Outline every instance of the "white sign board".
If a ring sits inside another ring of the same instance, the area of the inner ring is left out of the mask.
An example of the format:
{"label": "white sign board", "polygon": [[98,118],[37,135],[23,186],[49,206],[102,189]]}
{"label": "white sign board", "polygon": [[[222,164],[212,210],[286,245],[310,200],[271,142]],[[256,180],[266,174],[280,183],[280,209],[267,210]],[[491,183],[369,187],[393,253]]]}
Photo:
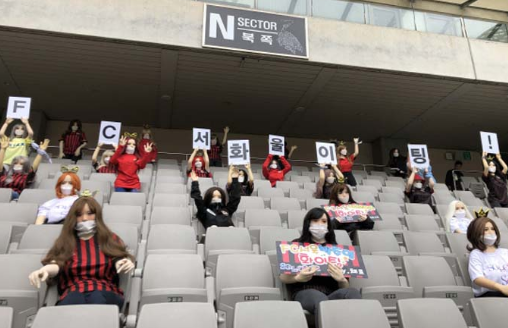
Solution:
{"label": "white sign board", "polygon": [[500,153],[497,134],[496,133],[484,132],[480,132],[483,152],[491,153],[492,154],[496,154]]}
{"label": "white sign board", "polygon": [[104,144],[114,145],[118,145],[121,131],[121,127],[122,123],[121,122],[101,121],[99,136],[99,138],[98,142]]}
{"label": "white sign board", "polygon": [[410,158],[411,166],[411,167],[415,168],[422,169],[428,168],[430,164],[430,160],[427,148],[427,145],[421,144],[408,144],[408,150]]}
{"label": "white sign board", "polygon": [[332,164],[336,165],[337,164],[337,160],[336,149],[335,144],[331,143],[316,142],[317,163],[322,164]]}
{"label": "white sign board", "polygon": [[228,140],[228,165],[244,165],[250,163],[250,147],[249,140]]}
{"label": "white sign board", "polygon": [[274,155],[281,156],[285,156],[285,139],[283,136],[269,135],[269,154]]}
{"label": "white sign board", "polygon": [[9,97],[7,113],[6,117],[9,118],[18,119],[25,118],[29,118],[30,114],[31,98],[19,97]]}
{"label": "white sign board", "polygon": [[200,149],[206,150],[210,150],[211,140],[211,130],[209,129],[193,128],[193,149],[199,148]]}

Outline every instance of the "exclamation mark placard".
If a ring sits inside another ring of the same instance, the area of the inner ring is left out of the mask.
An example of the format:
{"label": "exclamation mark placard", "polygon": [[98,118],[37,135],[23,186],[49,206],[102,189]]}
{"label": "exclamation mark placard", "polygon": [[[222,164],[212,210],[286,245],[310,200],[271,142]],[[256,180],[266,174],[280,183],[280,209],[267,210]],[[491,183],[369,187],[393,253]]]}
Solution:
{"label": "exclamation mark placard", "polygon": [[500,153],[497,133],[487,132],[480,132],[481,139],[482,145],[482,151],[485,152],[492,154],[496,154]]}

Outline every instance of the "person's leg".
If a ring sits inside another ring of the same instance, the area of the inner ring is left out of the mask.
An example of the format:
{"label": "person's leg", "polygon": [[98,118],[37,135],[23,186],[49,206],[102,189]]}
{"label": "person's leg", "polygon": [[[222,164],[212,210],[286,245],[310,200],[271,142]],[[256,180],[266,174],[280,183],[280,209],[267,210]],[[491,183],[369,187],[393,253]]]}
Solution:
{"label": "person's leg", "polygon": [[140,191],[140,189],[133,188],[129,191],[135,193],[139,193]]}
{"label": "person's leg", "polygon": [[13,190],[11,194],[11,200],[16,201],[19,199],[20,194],[17,192]]}
{"label": "person's leg", "polygon": [[122,306],[124,301],[122,297],[112,292],[95,290],[95,291],[86,294],[86,304],[111,304],[116,305],[121,309]]}
{"label": "person's leg", "polygon": [[488,297],[508,297],[502,293],[497,291],[490,291],[478,296],[476,296],[477,298]]}
{"label": "person's leg", "polygon": [[[491,208],[500,207],[502,207],[502,204],[499,204],[501,203],[497,200],[489,200],[489,201]],[[504,207],[506,207],[505,205]]]}
{"label": "person's leg", "polygon": [[341,288],[328,295],[328,299],[330,300],[347,299],[361,299],[362,297],[360,293],[357,289],[353,288]]}
{"label": "person's leg", "polygon": [[127,192],[126,188],[119,187],[115,187],[115,192]]}
{"label": "person's leg", "polygon": [[317,290],[313,289],[308,289],[297,292],[294,298],[294,300],[301,303],[303,309],[308,311],[315,316],[315,327],[318,328],[319,323],[319,315],[318,311],[320,302],[328,300],[328,297],[323,293]]}
{"label": "person's leg", "polygon": [[56,304],[57,306],[64,305],[73,305],[86,304],[86,301],[85,294],[78,292],[70,292],[72,293],[67,294],[67,296]]}

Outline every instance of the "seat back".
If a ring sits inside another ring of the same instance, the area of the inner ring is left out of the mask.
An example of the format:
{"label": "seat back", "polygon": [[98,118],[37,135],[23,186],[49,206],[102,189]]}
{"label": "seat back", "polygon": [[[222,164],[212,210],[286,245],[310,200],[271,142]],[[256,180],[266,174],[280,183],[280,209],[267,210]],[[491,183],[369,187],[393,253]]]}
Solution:
{"label": "seat back", "polygon": [[289,229],[273,227],[265,227],[260,229],[260,253],[265,254],[266,252],[276,250],[276,241],[286,241],[291,242],[291,241],[300,237],[300,233],[295,229]]}
{"label": "seat back", "polygon": [[29,225],[21,238],[18,248],[11,252],[18,253],[45,254],[53,245],[55,241],[58,237],[62,229],[62,224],[54,225],[48,224],[46,225]]}
{"label": "seat back", "polygon": [[38,205],[34,203],[0,203],[0,222],[15,222],[25,224],[33,224],[35,221],[37,215]]}
{"label": "seat back", "polygon": [[472,313],[473,323],[474,326],[484,328],[493,328],[504,327],[508,321],[508,312],[505,310],[508,309],[508,299],[504,298],[475,298],[470,301]]}
{"label": "seat back", "polygon": [[282,224],[279,212],[275,210],[265,209],[247,209],[245,212],[245,227],[249,228],[250,227],[270,226],[281,227]]}
{"label": "seat back", "polygon": [[453,273],[445,259],[441,257],[427,256],[405,256],[403,262],[403,271],[408,280],[409,285],[413,288],[416,297],[422,297],[424,287],[447,286],[456,286],[456,282]]}
{"label": "seat back", "polygon": [[303,222],[304,218],[308,211],[304,210],[288,210],[288,228],[291,229],[301,229],[303,226]]}
{"label": "seat back", "polygon": [[408,228],[411,231],[441,231],[435,219],[434,215],[413,215],[407,214],[405,217]]}
{"label": "seat back", "polygon": [[320,199],[308,198],[306,201],[306,209],[309,210],[316,207],[321,208],[323,204],[324,205],[328,205],[329,201],[328,199]]}
{"label": "seat back", "polygon": [[151,225],[158,224],[173,224],[190,225],[192,220],[191,213],[189,207],[158,207],[153,207],[151,215],[150,222]]}
{"label": "seat back", "polygon": [[358,230],[356,237],[357,242],[360,247],[362,254],[372,254],[372,252],[399,252],[401,251],[397,240],[393,233],[386,231],[372,231]]}
{"label": "seat back", "polygon": [[103,208],[103,216],[105,224],[116,223],[125,223],[134,224],[140,227],[142,223],[143,219],[143,214],[141,206],[120,205],[115,205],[105,204]]}
{"label": "seat back", "polygon": [[217,328],[217,320],[215,310],[212,303],[188,303],[168,303],[148,304],[142,307],[139,316],[137,324],[137,328],[165,328],[169,327],[188,328]]}
{"label": "seat back", "polygon": [[380,303],[375,300],[364,300],[351,299],[347,300],[335,300],[319,303],[319,325],[321,328],[348,327],[375,328],[390,328],[390,324]]}
{"label": "seat back", "polygon": [[421,253],[444,253],[445,251],[443,246],[439,238],[435,233],[431,232],[424,232],[404,231],[403,234],[404,243],[406,247],[408,252],[412,255],[417,255]]}
{"label": "seat back", "polygon": [[350,277],[349,282],[351,288],[361,289],[365,287],[378,286],[400,286],[400,281],[396,270],[392,262],[388,256],[384,256],[362,255],[363,262],[368,275],[368,279]]}
{"label": "seat back", "polygon": [[40,309],[31,328],[44,328],[48,327],[57,328],[64,328],[69,327],[69,323],[72,322],[72,327],[81,328],[91,327],[98,328],[119,328],[119,310],[117,306],[107,305],[95,305],[88,304],[84,305],[80,305],[44,307]]}
{"label": "seat back", "polygon": [[141,206],[144,213],[146,206],[146,195],[143,193],[121,192],[114,192],[111,196],[110,200],[110,204],[113,205],[128,205]]}
{"label": "seat back", "polygon": [[280,212],[286,212],[289,210],[300,210],[301,208],[300,201],[299,203],[298,199],[293,198],[277,197],[272,197],[270,203],[272,211],[273,210],[277,210]]}
{"label": "seat back", "polygon": [[376,200],[374,194],[373,194],[369,192],[353,191],[352,193],[353,199],[357,202],[367,202],[374,203]]}
{"label": "seat back", "polygon": [[151,226],[147,242],[147,251],[149,254],[160,253],[174,253],[183,254],[196,253],[197,245],[196,235],[194,229],[189,225],[157,224]]}
{"label": "seat back", "polygon": [[237,303],[235,307],[234,320],[233,328],[255,328],[266,327],[289,328],[307,328],[307,323],[301,304],[298,302],[276,301],[266,301],[262,302],[247,302]]}
{"label": "seat back", "polygon": [[185,207],[189,206],[189,195],[187,194],[171,194],[161,193],[157,193],[154,195],[153,202],[153,206],[156,207],[160,206],[169,207]]}
{"label": "seat back", "polygon": [[406,210],[408,214],[423,215],[434,215],[434,213],[430,205],[426,204],[410,203],[406,203],[405,206],[406,206]]}
{"label": "seat back", "polygon": [[280,197],[284,197],[285,195],[283,190],[279,188],[266,188],[262,187],[258,189],[258,196],[261,197],[265,198]]}
{"label": "seat back", "polygon": [[18,200],[18,203],[32,203],[40,205],[52,199],[56,198],[55,192],[53,188],[53,190],[27,189],[25,189],[21,194]]}
{"label": "seat back", "polygon": [[157,183],[156,187],[155,188],[155,193],[178,194],[187,194],[187,190],[185,185],[176,183]]}
{"label": "seat back", "polygon": [[452,300],[448,299],[420,299],[417,298],[413,299],[399,300],[397,308],[399,321],[402,327],[421,328],[431,327],[436,328],[467,328],[467,325],[462,315]]}

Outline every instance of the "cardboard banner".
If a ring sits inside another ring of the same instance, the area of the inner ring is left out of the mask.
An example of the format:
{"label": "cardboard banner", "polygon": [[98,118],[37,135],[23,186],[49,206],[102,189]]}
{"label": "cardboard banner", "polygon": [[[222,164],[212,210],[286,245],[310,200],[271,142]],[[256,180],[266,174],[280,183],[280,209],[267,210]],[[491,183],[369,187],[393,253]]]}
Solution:
{"label": "cardboard banner", "polygon": [[410,158],[411,163],[411,167],[415,168],[422,169],[428,168],[430,164],[430,160],[427,148],[427,145],[419,144],[408,144],[408,150]]}
{"label": "cardboard banner", "polygon": [[269,135],[269,154],[274,155],[281,156],[285,156],[285,139],[283,136]]}
{"label": "cardboard banner", "polygon": [[484,132],[480,132],[481,139],[482,145],[482,151],[485,152],[492,154],[496,154],[500,153],[500,149],[499,146],[497,133]]}
{"label": "cardboard banner", "polygon": [[200,149],[206,150],[210,150],[211,146],[211,130],[209,129],[193,128],[193,149],[199,148]]}
{"label": "cardboard banner", "polygon": [[336,149],[335,144],[331,143],[316,142],[316,146],[317,160],[318,164],[332,164],[336,165],[337,164],[337,160]]}
{"label": "cardboard banner", "polygon": [[9,118],[18,119],[25,118],[29,118],[30,114],[31,98],[21,97],[9,97],[8,101],[8,105],[6,117]]}
{"label": "cardboard banner", "polygon": [[318,271],[313,275],[318,276],[329,276],[328,271],[328,263],[334,264],[341,268],[345,277],[366,278],[368,277],[359,248],[351,245],[333,245],[329,244],[325,245],[281,241],[276,241],[276,248],[280,274],[286,274],[295,275],[303,269],[307,267],[311,267],[315,266],[319,267]]}
{"label": "cardboard banner", "polygon": [[379,213],[372,203],[367,202],[363,203],[347,204],[336,206],[322,205],[322,207],[328,214],[330,218],[338,220],[341,223],[346,223],[359,222],[362,215],[367,215],[372,221],[381,220],[382,219]]}
{"label": "cardboard banner", "polygon": [[101,121],[99,136],[98,143],[113,145],[118,145],[121,132],[121,128],[122,122]]}
{"label": "cardboard banner", "polygon": [[249,140],[228,140],[228,165],[244,165],[250,163],[250,147]]}

